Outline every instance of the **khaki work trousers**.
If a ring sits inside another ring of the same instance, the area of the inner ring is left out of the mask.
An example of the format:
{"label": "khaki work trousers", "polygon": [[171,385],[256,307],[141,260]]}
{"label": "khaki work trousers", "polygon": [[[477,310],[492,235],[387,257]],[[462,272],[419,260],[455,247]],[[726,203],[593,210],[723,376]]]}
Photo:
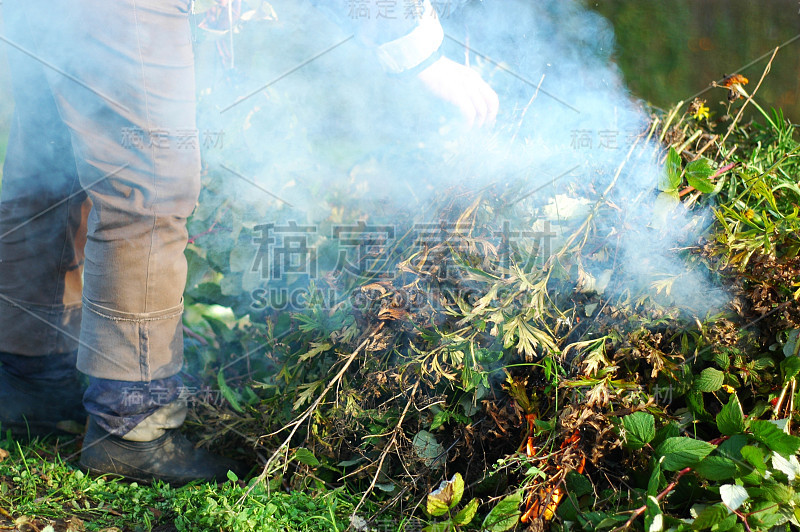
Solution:
{"label": "khaki work trousers", "polygon": [[15,109],[4,167],[0,205],[0,351],[35,357],[78,350],[78,369],[93,377],[129,381],[147,381],[173,376],[182,368],[182,299],[187,267],[183,252],[187,241],[185,222],[195,206],[199,192],[200,160],[196,128],[193,54],[189,18],[190,0],[3,0],[3,39],[11,69]]}

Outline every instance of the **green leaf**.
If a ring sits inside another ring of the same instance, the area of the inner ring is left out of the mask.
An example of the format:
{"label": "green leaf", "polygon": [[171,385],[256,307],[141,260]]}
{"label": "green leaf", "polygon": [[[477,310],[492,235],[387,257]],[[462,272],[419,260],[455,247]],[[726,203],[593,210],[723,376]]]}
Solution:
{"label": "green leaf", "polygon": [[645,530],[654,532],[663,530],[663,514],[660,508],[659,501],[653,496],[648,496],[646,500],[646,508],[644,518],[645,526]]}
{"label": "green leaf", "polygon": [[236,394],[227,384],[225,380],[223,370],[219,370],[217,381],[221,394],[227,400],[233,409],[240,413],[244,413],[244,410],[238,401],[238,398]]}
{"label": "green leaf", "polygon": [[453,522],[449,519],[447,520],[429,525],[422,529],[423,532],[451,532]]}
{"label": "green leaf", "polygon": [[709,179],[713,174],[713,169],[711,168],[707,159],[700,159],[689,163],[686,168],[686,177],[688,184],[697,190],[704,193],[710,193],[714,191],[714,185]]}
{"label": "green leaf", "polygon": [[206,276],[212,273],[212,271],[207,261],[202,258],[197,252],[190,248],[185,249],[185,254],[187,261],[187,275],[186,288],[191,288],[201,283]]}
{"label": "green leaf", "polygon": [[794,329],[789,331],[787,339],[782,350],[786,358],[795,356],[795,351],[797,348],[798,336],[800,336],[800,329]]}
{"label": "green leaf", "polygon": [[514,527],[518,521],[521,514],[519,507],[522,501],[522,492],[518,491],[513,494],[505,497],[499,501],[495,507],[491,510],[484,520],[481,528],[490,532],[503,532]]}
{"label": "green leaf", "polygon": [[755,525],[755,530],[767,530],[778,524],[784,517],[779,511],[779,507],[776,503],[769,501],[763,501],[753,504],[749,515],[750,523]]}
{"label": "green leaf", "polygon": [[731,459],[719,456],[708,456],[699,463],[694,469],[696,474],[703,478],[714,481],[720,481],[730,479],[736,476],[737,470],[735,462]]}
{"label": "green leaf", "polygon": [[782,370],[784,374],[784,382],[788,382],[795,377],[800,373],[800,357],[796,356],[790,356],[783,361],[780,365]]}
{"label": "green leaf", "polygon": [[718,369],[712,368],[705,368],[695,380],[693,384],[693,388],[701,392],[713,392],[718,390],[722,387],[724,380],[724,373]]}
{"label": "green leaf", "polygon": [[444,447],[438,442],[433,434],[427,431],[423,430],[414,436],[412,443],[413,448],[416,454],[429,467],[442,464],[442,460],[436,460],[445,453]]}
{"label": "green leaf", "polygon": [[692,388],[686,392],[684,396],[690,411],[694,414],[697,419],[709,421],[713,419],[710,414],[706,409],[704,403],[703,393],[699,390]]}
{"label": "green leaf", "polygon": [[800,438],[787,434],[770,421],[755,420],[750,423],[750,428],[753,434],[754,438],[782,456],[787,457],[797,453],[800,448]]}
{"label": "green leaf", "polygon": [[664,470],[671,471],[676,471],[693,466],[715,449],[715,446],[704,441],[686,437],[673,437],[665,440],[657,449],[657,454],[663,457],[661,461],[661,465]]}
{"label": "green leaf", "polygon": [[229,470],[226,475],[228,479],[235,483],[236,482],[239,480],[238,476],[232,471]]}
{"label": "green leaf", "polygon": [[672,422],[668,424],[663,426],[657,430],[656,435],[652,442],[651,442],[654,447],[656,447],[662,443],[667,439],[671,437],[675,437],[680,435],[680,427],[676,423]]}
{"label": "green leaf", "polygon": [[661,484],[664,482],[664,477],[661,470],[661,466],[659,462],[655,462],[648,482],[647,491],[647,496],[655,496],[659,493]]}
{"label": "green leaf", "polygon": [[459,503],[463,495],[464,489],[464,482],[460,473],[456,473],[449,481],[445,480],[440,483],[438,489],[428,495],[426,508],[429,514],[433,516],[440,516],[449,511]]}
{"label": "green leaf", "polygon": [[444,410],[441,410],[435,414],[430,427],[431,430],[435,430],[442,426],[448,421],[450,416],[448,412]]}
{"label": "green leaf", "polygon": [[626,446],[633,449],[637,449],[641,448],[655,438],[655,421],[653,415],[645,412],[636,412],[623,418],[623,426],[625,430],[625,434]]}
{"label": "green leaf", "polygon": [[741,452],[742,458],[754,468],[761,473],[765,473],[767,468],[765,460],[765,454],[763,450],[754,446],[747,445],[741,448]]}
{"label": "green leaf", "polygon": [[681,181],[681,160],[679,155],[674,148],[670,148],[666,160],[665,170],[664,174],[659,177],[658,185],[658,189],[662,191],[668,191],[677,189]]}
{"label": "green leaf", "polygon": [[311,451],[306,448],[301,447],[297,449],[294,455],[294,459],[298,460],[300,462],[311,467],[316,467],[320,465],[319,461],[314,455]]}
{"label": "green leaf", "polygon": [[474,517],[477,511],[479,503],[478,499],[473,498],[468,504],[453,517],[453,521],[456,525],[460,526],[464,526],[470,523]]}
{"label": "green leaf", "polygon": [[730,460],[739,461],[742,459],[741,450],[748,442],[748,437],[742,434],[736,434],[721,443],[717,449],[717,454],[732,459]]}
{"label": "green leaf", "polygon": [[722,504],[715,504],[705,508],[696,518],[692,525],[692,530],[704,530],[722,522],[728,515],[728,509]]}
{"label": "green leaf", "polygon": [[754,498],[759,498],[781,504],[792,500],[794,496],[794,491],[790,486],[768,479],[759,487],[750,488],[749,493]]}
{"label": "green leaf", "polygon": [[716,418],[717,427],[722,434],[729,435],[735,435],[743,432],[745,428],[743,410],[736,393],[730,395],[727,403],[717,415]]}
{"label": "green leaf", "polygon": [[612,515],[602,514],[606,516],[596,524],[596,529],[599,530],[603,528],[610,528],[614,526],[623,522],[627,521],[628,517],[625,515]]}
{"label": "green leaf", "polygon": [[568,492],[576,497],[581,497],[594,491],[591,481],[585,476],[574,471],[570,471],[566,476],[566,484]]}
{"label": "green leaf", "polygon": [[712,526],[711,529],[712,532],[723,532],[733,529],[737,524],[738,516],[735,514],[731,514],[718,523]]}

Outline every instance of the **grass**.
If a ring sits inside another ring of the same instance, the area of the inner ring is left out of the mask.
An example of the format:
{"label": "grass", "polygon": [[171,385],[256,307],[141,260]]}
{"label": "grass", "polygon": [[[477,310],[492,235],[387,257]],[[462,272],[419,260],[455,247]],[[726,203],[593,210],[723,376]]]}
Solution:
{"label": "grass", "polygon": [[240,502],[247,488],[243,482],[230,480],[220,485],[196,483],[175,489],[159,482],[149,486],[126,482],[116,478],[91,478],[76,468],[76,443],[49,439],[23,443],[7,436],[0,447],[10,453],[0,463],[0,530],[41,531],[160,531],[185,531],[208,530],[326,532],[345,529],[354,506],[355,499],[342,490],[329,490],[286,493],[280,489],[269,491],[263,486],[256,487],[250,492],[246,505]]}

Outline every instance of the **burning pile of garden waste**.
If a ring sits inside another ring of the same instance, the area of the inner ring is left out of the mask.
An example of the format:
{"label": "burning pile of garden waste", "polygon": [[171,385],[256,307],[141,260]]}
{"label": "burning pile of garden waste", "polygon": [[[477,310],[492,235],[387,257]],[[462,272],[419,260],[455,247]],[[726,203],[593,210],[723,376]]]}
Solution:
{"label": "burning pile of garden waste", "polygon": [[[227,400],[196,405],[197,429],[207,443],[237,435],[257,452],[263,472],[259,478],[275,489],[325,490],[340,487],[362,497],[349,521],[354,530],[372,530],[389,515],[400,530],[425,530],[606,529],[610,528],[752,530],[799,524],[795,511],[800,439],[791,433],[799,360],[796,310],[798,233],[797,134],[778,112],[762,113],[763,123],[740,124],[742,105],[759,106],[745,91],[741,77],[736,82],[729,115],[711,120],[701,99],[653,114],[651,122],[617,156],[617,165],[539,195],[527,178],[474,188],[453,186],[402,223],[382,223],[379,216],[345,218],[355,207],[349,204],[312,229],[291,221],[253,228],[258,250],[243,258],[240,247],[208,245],[217,228],[243,227],[234,202],[207,201],[216,207],[194,218],[190,263],[203,265],[190,281],[187,301],[196,308],[223,304],[234,310],[224,319],[197,310],[191,357],[205,361]],[[666,168],[651,188],[620,186],[645,166]],[[252,290],[247,278],[261,274],[262,258],[280,283]],[[288,257],[300,249],[319,272],[309,286],[307,259],[299,269]],[[646,244],[653,241],[670,242],[660,262]],[[211,174],[205,194],[217,192]],[[209,352],[225,353],[215,365]]]}
{"label": "burning pile of garden waste", "polygon": [[[499,93],[501,105],[496,126],[465,132],[455,116],[409,78],[386,76],[346,32],[304,3],[290,0],[194,3],[203,189],[188,225],[183,397],[191,407],[186,431],[198,444],[254,464],[253,478],[175,488],[88,478],[68,465],[79,455],[79,442],[22,446],[8,438],[0,451],[0,525],[59,530],[121,525],[124,530],[480,531],[531,530],[787,530],[800,527],[800,440],[795,405],[800,367],[800,198],[797,126],[758,103],[774,54],[760,77],[749,71],[723,77],[701,94],[664,111],[633,100],[613,60],[613,33],[608,22],[576,0],[439,2],[444,55],[470,65]],[[722,99],[725,113],[712,114],[709,104]]]}

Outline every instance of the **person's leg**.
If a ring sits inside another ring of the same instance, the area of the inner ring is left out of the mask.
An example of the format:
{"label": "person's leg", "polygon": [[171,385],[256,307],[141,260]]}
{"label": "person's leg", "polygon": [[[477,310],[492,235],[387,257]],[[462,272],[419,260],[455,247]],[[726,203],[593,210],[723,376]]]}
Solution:
{"label": "person's leg", "polygon": [[[61,120],[41,64],[18,48],[6,46],[15,103],[4,167],[0,208],[0,405],[0,430],[10,429],[16,434],[40,435],[56,431],[59,421],[86,421],[75,363],[80,324],[81,281],[88,200],[79,183],[69,131]],[[4,6],[4,37],[24,50],[26,35],[21,33],[14,4]],[[46,397],[40,390],[48,390]]]}
{"label": "person's leg", "polygon": [[[92,415],[81,461],[84,466],[95,471],[118,473],[135,478],[162,478],[172,481],[217,477],[232,465],[195,450],[174,430],[184,420],[185,408],[178,403],[179,383],[176,376],[182,365],[182,295],[186,277],[186,263],[183,253],[187,240],[185,222],[194,207],[199,191],[199,152],[196,138],[193,58],[188,17],[189,0],[85,0],[68,3],[55,3],[43,0],[5,0],[23,13],[35,55],[43,62],[58,67],[45,72],[62,121],[69,127],[80,182],[92,201],[85,252],[82,322],[77,367],[91,378],[84,402]],[[125,393],[136,383],[166,383],[171,393],[136,405],[126,402]]]}

